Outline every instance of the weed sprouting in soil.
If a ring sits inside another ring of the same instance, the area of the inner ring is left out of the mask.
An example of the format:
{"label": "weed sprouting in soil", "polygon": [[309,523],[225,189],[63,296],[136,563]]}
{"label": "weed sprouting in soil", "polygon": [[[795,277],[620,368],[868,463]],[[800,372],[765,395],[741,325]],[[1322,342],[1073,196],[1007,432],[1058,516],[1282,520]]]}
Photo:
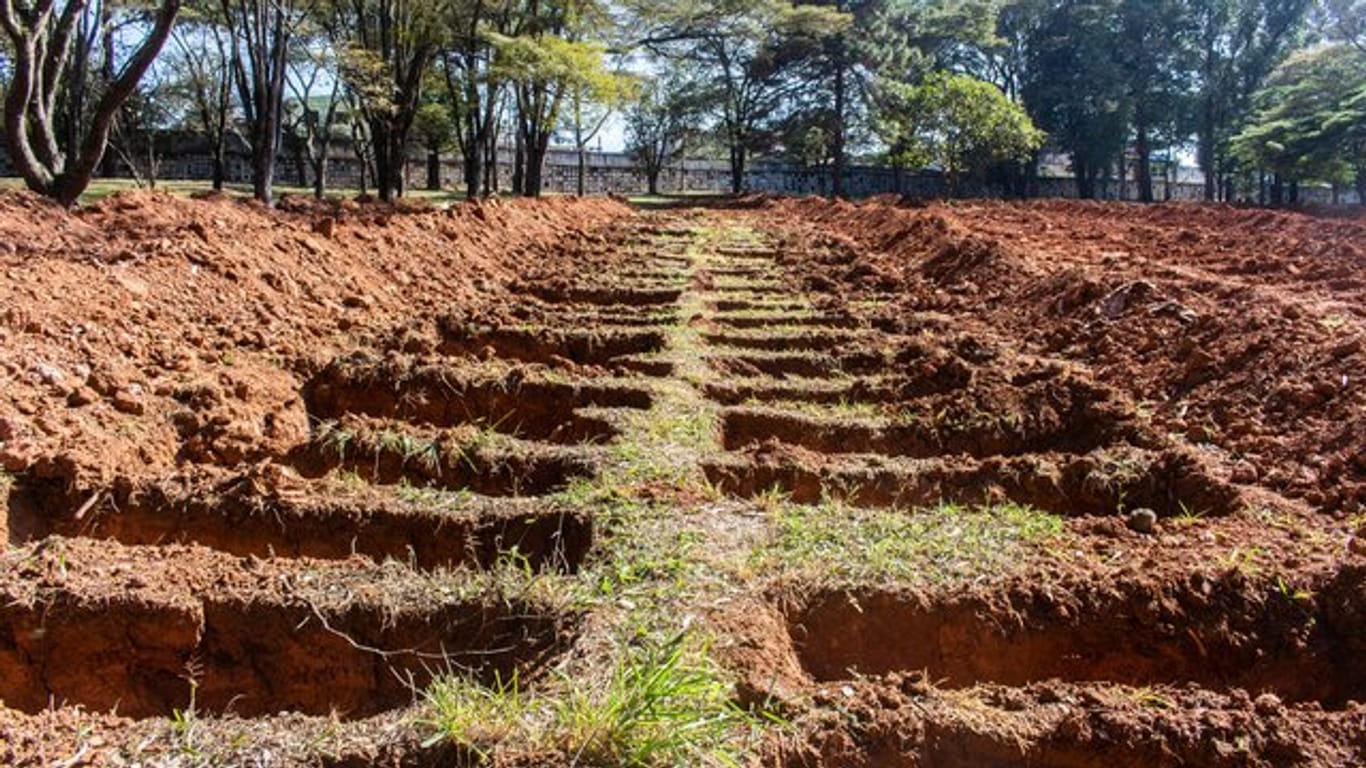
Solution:
{"label": "weed sprouting in soil", "polygon": [[522,691],[517,674],[513,673],[506,680],[498,674],[492,684],[484,685],[466,676],[448,675],[437,677],[421,694],[429,713],[418,723],[433,731],[424,746],[432,746],[444,739],[473,751],[481,760],[487,760],[495,749],[507,742],[533,741],[529,733],[534,712],[526,694]]}
{"label": "weed sprouting in soil", "polygon": [[428,744],[447,739],[486,759],[497,749],[532,752],[548,749],[565,756],[572,764],[640,767],[693,765],[730,766],[742,764],[756,730],[762,725],[761,716],[738,707],[732,700],[732,687],[691,633],[683,632],[661,641],[645,641],[619,650],[608,674],[597,677],[556,675],[534,690],[523,687],[516,675],[485,685],[464,676],[442,676],[422,694],[428,713],[419,723],[432,731]]}
{"label": "weed sprouting in soil", "polygon": [[570,685],[568,693],[554,707],[552,736],[559,751],[587,764],[635,766],[694,765],[738,765],[751,731],[759,724],[755,715],[739,708],[732,700],[732,687],[709,659],[705,648],[691,649],[686,632],[665,641],[621,650],[609,678],[594,686]]}

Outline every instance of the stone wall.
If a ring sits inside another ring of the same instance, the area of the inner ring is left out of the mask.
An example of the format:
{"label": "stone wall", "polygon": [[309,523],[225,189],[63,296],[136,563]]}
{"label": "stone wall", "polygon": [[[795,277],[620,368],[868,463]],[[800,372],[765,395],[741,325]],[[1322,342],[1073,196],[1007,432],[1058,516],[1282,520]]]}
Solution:
{"label": "stone wall", "polygon": [[[943,197],[948,191],[946,179],[938,173],[912,173],[884,167],[852,166],[847,170],[843,194],[856,198],[880,194],[897,194],[924,197]],[[810,168],[762,161],[752,163],[745,175],[745,190],[790,195],[824,195],[830,193],[831,169],[827,167]],[[646,179],[626,153],[588,152],[584,185],[588,194],[641,194],[647,189]],[[725,161],[689,160],[671,165],[658,180],[661,193],[722,193],[731,191],[730,167]],[[545,192],[571,194],[577,190],[578,154],[571,150],[552,150],[547,157],[543,176]],[[207,154],[190,151],[162,156],[158,176],[162,179],[208,179],[212,168]],[[335,150],[328,171],[330,188],[357,189],[360,178],[360,165],[352,153]],[[1203,200],[1203,186],[1197,173],[1183,173],[1181,182],[1155,182],[1155,196],[1161,200]],[[1074,180],[1063,175],[1039,178],[1037,197],[1076,198],[1078,193]],[[292,157],[280,158],[278,184],[311,186],[311,173]],[[463,173],[458,157],[441,157],[441,181],[443,188],[456,189],[463,187]],[[227,174],[229,183],[249,183],[251,165],[240,151],[229,152]],[[1137,199],[1136,184],[1113,181],[1098,184],[1098,196],[1107,199]],[[425,188],[427,177],[426,155],[414,152],[405,172],[410,188]],[[959,185],[958,194],[964,197],[998,197],[1003,193],[999,188],[965,181]],[[509,189],[513,166],[511,149],[501,150],[497,173],[499,190]],[[1333,203],[1330,188],[1304,185],[1300,190],[1301,203]],[[1343,191],[1337,203],[1356,204],[1355,192]],[[11,175],[4,153],[0,149],[0,175]]]}

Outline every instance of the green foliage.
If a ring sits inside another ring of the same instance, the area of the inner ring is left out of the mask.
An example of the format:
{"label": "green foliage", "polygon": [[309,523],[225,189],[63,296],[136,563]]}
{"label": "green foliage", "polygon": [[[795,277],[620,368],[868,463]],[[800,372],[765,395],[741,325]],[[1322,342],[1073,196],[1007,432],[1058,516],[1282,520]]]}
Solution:
{"label": "green foliage", "polygon": [[1340,43],[1320,46],[1294,55],[1275,71],[1264,88],[1255,95],[1257,110],[1250,124],[1231,141],[1234,156],[1250,165],[1263,167],[1289,177],[1346,183],[1366,171],[1366,53],[1350,44]]}
{"label": "green foliage", "polygon": [[917,86],[887,85],[886,90],[894,95],[884,109],[883,121],[896,161],[911,167],[937,164],[946,170],[950,179],[950,194],[954,193],[961,171],[982,171],[996,163],[1025,159],[1042,144],[1043,136],[1020,105],[1011,101],[995,86],[969,76],[935,72]]}
{"label": "green foliage", "polygon": [[633,98],[626,111],[626,132],[627,150],[647,177],[648,189],[652,194],[658,192],[658,178],[664,167],[682,154],[687,140],[697,133],[706,105],[698,98],[699,88],[680,75],[669,77],[643,77],[632,90]]}
{"label": "green foliage", "polygon": [[604,675],[559,676],[535,693],[523,689],[515,677],[486,686],[460,675],[438,678],[423,694],[430,713],[421,723],[435,731],[428,743],[448,739],[487,759],[499,745],[527,749],[553,749],[577,764],[625,766],[740,765],[752,729],[759,723],[756,717],[733,704],[733,687],[708,658],[705,645],[693,642],[689,634],[681,633],[662,641],[647,641],[621,649]]}
{"label": "green foliage", "polygon": [[450,144],[454,136],[455,126],[450,110],[444,105],[434,101],[427,101],[418,108],[414,116],[413,125],[413,135],[427,147],[445,148]]}
{"label": "green foliage", "polygon": [[1114,23],[1118,16],[1118,3],[1114,0],[1091,1],[1053,5],[1043,12],[1031,37],[1022,94],[1037,125],[1049,134],[1059,148],[1069,152],[1082,197],[1093,197],[1091,185],[1114,158],[1118,157],[1125,142],[1132,105],[1121,66],[1114,55],[1121,44]]}
{"label": "green foliage", "polygon": [[719,132],[730,154],[733,191],[740,191],[748,154],[772,144],[772,135],[767,131],[807,87],[806,68],[820,57],[824,40],[848,27],[851,17],[834,8],[820,5],[799,5],[783,0],[633,0],[630,11],[645,32],[643,44],[673,66],[686,69],[694,82],[706,86],[698,93],[719,121]]}
{"label": "green foliage", "polygon": [[1306,14],[1312,4],[1311,0],[1189,0],[1193,20],[1196,61],[1193,68],[1199,83],[1197,98],[1197,133],[1200,166],[1210,177],[1207,181],[1207,193],[1214,191],[1216,176],[1233,172],[1238,164],[1229,150],[1229,139],[1241,129],[1252,109],[1253,94],[1291,50],[1300,45]]}

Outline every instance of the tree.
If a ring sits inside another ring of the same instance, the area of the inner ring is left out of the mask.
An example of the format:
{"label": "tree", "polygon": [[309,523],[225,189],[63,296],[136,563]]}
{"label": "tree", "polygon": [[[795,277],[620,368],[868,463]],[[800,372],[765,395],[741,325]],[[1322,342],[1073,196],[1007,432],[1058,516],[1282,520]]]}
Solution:
{"label": "tree", "polygon": [[487,171],[496,168],[496,120],[502,98],[504,83],[491,72],[494,50],[487,33],[491,31],[506,33],[511,16],[508,4],[481,0],[462,0],[448,3],[448,43],[437,56],[446,88],[446,101],[452,114],[455,141],[462,158],[467,197],[472,199],[491,191]]}
{"label": "tree", "polygon": [[375,166],[375,183],[381,200],[389,202],[404,191],[407,141],[419,108],[428,70],[442,41],[443,23],[441,4],[425,0],[330,0],[330,13],[327,24],[334,43],[339,47],[340,69],[366,122]]}
{"label": "tree", "polygon": [[1193,23],[1184,0],[1120,0],[1118,40],[1122,43],[1115,51],[1126,86],[1131,115],[1135,177],[1140,202],[1154,201],[1151,161],[1153,141],[1165,129],[1174,134],[1188,94],[1185,87],[1193,60]]}
{"label": "tree", "polygon": [[[831,196],[842,196],[850,138],[857,137],[862,119],[874,112],[880,99],[879,84],[889,82],[914,85],[935,67],[958,70],[970,67],[965,58],[991,43],[996,16],[995,4],[989,0],[833,0],[829,7],[848,16],[849,24],[837,28],[823,39],[821,56],[813,63],[811,80],[830,84],[814,93],[816,114],[798,119],[808,156],[828,154],[832,165]],[[821,152],[816,142],[827,138],[828,152]]]}
{"label": "tree", "polygon": [[566,102],[574,92],[586,93],[598,87],[592,84],[605,82],[605,46],[587,38],[606,33],[613,23],[603,7],[589,0],[530,1],[510,34],[489,34],[496,50],[493,69],[496,77],[511,84],[516,106],[516,137],[519,150],[515,162],[513,184],[515,190],[527,196],[537,196],[541,193],[544,159]]}
{"label": "tree", "polygon": [[[302,152],[304,160],[312,174],[314,197],[321,200],[326,194],[329,157],[329,150],[342,105],[341,83],[331,68],[334,62],[328,54],[324,41],[298,35],[295,42],[295,50],[286,74],[287,84],[293,100],[291,135],[295,146]],[[314,93],[321,79],[327,79],[331,82],[322,96]]]}
{"label": "tree", "polygon": [[1318,21],[1321,32],[1327,41],[1346,43],[1359,50],[1366,51],[1366,0],[1320,0],[1318,11]]}
{"label": "tree", "polygon": [[446,106],[435,101],[425,101],[419,108],[414,119],[413,132],[426,151],[426,188],[430,191],[437,191],[441,189],[441,154],[452,142],[454,127],[450,110]]}
{"label": "tree", "polygon": [[962,171],[981,172],[999,162],[1024,160],[1042,144],[1043,136],[1021,106],[1011,101],[995,86],[970,76],[937,72],[928,76],[920,86],[894,85],[900,92],[897,108],[882,115],[890,143],[896,148],[898,161],[911,166],[938,165],[944,169],[949,179],[949,197],[955,196]]}
{"label": "tree", "polygon": [[575,60],[570,62],[570,70],[573,74],[566,85],[567,113],[564,121],[573,141],[577,155],[576,194],[581,197],[586,194],[587,146],[600,132],[612,114],[628,100],[637,81],[617,71],[610,71],[605,66],[606,47],[599,44],[586,44],[578,47],[574,54]]}
{"label": "tree", "polygon": [[1205,198],[1213,201],[1227,185],[1220,183],[1233,169],[1227,143],[1250,112],[1252,96],[1276,66],[1297,43],[1311,0],[1188,0],[1193,8],[1198,61],[1197,159],[1205,178]]}
{"label": "tree", "polygon": [[1125,75],[1114,54],[1123,43],[1116,32],[1117,0],[1083,0],[1055,4],[1043,12],[1028,46],[1029,57],[1021,93],[1031,116],[1059,148],[1069,153],[1080,198],[1095,197],[1095,183],[1124,148],[1132,106]]}
{"label": "tree", "polygon": [[290,53],[296,31],[312,11],[314,5],[308,0],[220,0],[221,21],[226,27],[233,42],[232,52],[234,77],[247,128],[246,138],[251,150],[253,194],[256,199],[267,204],[273,202],[276,168],[284,126],[284,98]]}
{"label": "tree", "polygon": [[166,75],[161,85],[172,99],[183,105],[184,121],[203,134],[210,144],[212,188],[220,191],[225,183],[227,138],[233,127],[233,106],[234,82],[232,44],[228,31],[219,21],[220,14],[193,6],[186,9],[173,32],[169,58],[164,54]]}
{"label": "tree", "polygon": [[161,0],[145,26],[145,33],[120,71],[114,73],[92,110],[90,120],[79,143],[60,140],[56,129],[57,107],[73,45],[73,34],[87,9],[87,0],[36,0],[31,4],[16,0],[0,0],[0,21],[13,53],[12,72],[5,99],[5,139],[11,161],[31,190],[54,198],[64,205],[72,205],[87,186],[105,153],[116,113],[134,92],[169,36],[180,8],[180,0]]}
{"label": "tree", "polygon": [[679,157],[682,153],[688,136],[696,130],[697,116],[702,110],[689,83],[676,76],[667,79],[649,78],[636,89],[636,95],[626,114],[626,134],[627,150],[646,177],[649,195],[659,194],[659,178],[666,165]]}
{"label": "tree", "polygon": [[824,39],[849,24],[849,16],[826,6],[793,5],[785,0],[638,0],[635,14],[648,29],[640,43],[674,63],[698,68],[712,84],[706,100],[716,105],[721,133],[729,155],[733,193],[743,192],[745,171],[749,153],[761,143],[764,124],[776,122],[793,95],[808,87],[806,79],[792,75],[819,56]]}
{"label": "tree", "polygon": [[1253,100],[1257,110],[1251,122],[1230,142],[1231,154],[1252,166],[1268,169],[1287,179],[1330,181],[1336,185],[1346,182],[1354,183],[1362,200],[1366,200],[1366,53],[1346,42],[1323,45],[1297,53],[1277,68]]}

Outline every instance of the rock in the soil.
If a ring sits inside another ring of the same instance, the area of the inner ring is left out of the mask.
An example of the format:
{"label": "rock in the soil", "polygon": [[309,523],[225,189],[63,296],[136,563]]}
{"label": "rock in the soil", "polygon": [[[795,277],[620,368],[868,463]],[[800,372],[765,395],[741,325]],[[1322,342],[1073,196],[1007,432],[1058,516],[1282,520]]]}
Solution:
{"label": "rock in the soil", "polygon": [[1130,512],[1127,518],[1127,524],[1129,528],[1137,532],[1145,534],[1150,534],[1155,531],[1157,519],[1157,515],[1153,510],[1145,508],[1139,508]]}
{"label": "rock in the soil", "polygon": [[1269,716],[1274,715],[1280,712],[1282,708],[1282,704],[1281,699],[1274,694],[1268,693],[1263,693],[1256,698],[1254,702],[1254,706],[1257,712],[1264,716]]}
{"label": "rock in the soil", "polygon": [[67,400],[69,406],[74,407],[81,407],[95,402],[98,398],[98,394],[91,388],[84,386],[78,386],[69,393]]}
{"label": "rock in the soil", "polygon": [[1358,555],[1366,555],[1366,524],[1360,527],[1348,538],[1347,545],[1348,551]]}
{"label": "rock in the soil", "polygon": [[112,401],[114,408],[120,412],[133,415],[140,415],[144,413],[145,407],[143,401],[131,392],[127,390],[120,390],[113,396]]}
{"label": "rock in the soil", "polygon": [[1257,482],[1259,475],[1257,468],[1252,463],[1245,460],[1241,460],[1234,465],[1230,478],[1233,482],[1243,484],[1251,484]]}

